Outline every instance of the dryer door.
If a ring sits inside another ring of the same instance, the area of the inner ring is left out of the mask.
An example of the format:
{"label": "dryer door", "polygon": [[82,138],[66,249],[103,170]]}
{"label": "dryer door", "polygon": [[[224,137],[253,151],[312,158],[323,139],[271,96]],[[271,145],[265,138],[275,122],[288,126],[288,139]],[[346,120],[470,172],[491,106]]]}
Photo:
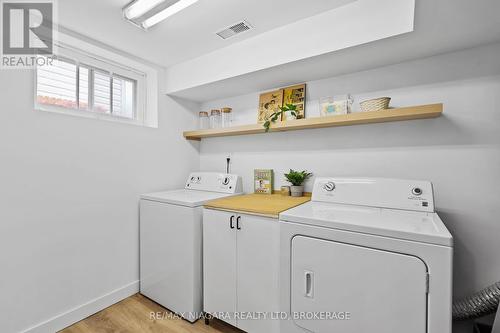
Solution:
{"label": "dryer door", "polygon": [[427,268],[423,261],[413,256],[303,236],[295,236],[292,242],[291,311],[296,325],[316,333],[338,332],[347,333],[373,332],[378,333],[426,333],[427,293]]}

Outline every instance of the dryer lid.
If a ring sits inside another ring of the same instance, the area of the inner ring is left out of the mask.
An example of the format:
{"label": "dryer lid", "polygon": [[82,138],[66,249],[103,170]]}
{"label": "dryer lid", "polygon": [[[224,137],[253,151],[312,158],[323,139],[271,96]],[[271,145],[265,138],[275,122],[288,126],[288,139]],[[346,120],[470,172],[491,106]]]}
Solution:
{"label": "dryer lid", "polygon": [[452,237],[444,224],[436,213],[431,213],[359,206],[312,201],[280,213],[280,222],[284,223],[289,222],[336,229],[394,238],[447,246],[453,246]]}

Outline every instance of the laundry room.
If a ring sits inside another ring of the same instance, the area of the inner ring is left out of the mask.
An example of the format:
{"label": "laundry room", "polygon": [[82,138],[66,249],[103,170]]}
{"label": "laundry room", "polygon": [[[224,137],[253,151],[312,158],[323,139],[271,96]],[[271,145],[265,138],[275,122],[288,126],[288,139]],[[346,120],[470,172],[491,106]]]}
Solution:
{"label": "laundry room", "polygon": [[500,333],[500,221],[500,2],[492,0],[312,0],[239,0],[0,0],[0,270],[0,333],[105,333],[109,332],[248,333],[374,333]]}

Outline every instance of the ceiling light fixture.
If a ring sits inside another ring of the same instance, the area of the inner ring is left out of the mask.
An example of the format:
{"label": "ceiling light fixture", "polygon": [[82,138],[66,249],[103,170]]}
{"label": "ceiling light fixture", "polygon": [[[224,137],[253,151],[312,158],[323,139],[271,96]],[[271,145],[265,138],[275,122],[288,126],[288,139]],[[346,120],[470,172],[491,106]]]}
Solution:
{"label": "ceiling light fixture", "polygon": [[168,1],[164,0],[136,0],[133,1],[123,8],[123,14],[125,18],[134,24],[139,26],[144,29],[148,29],[169,17],[177,13],[199,1],[200,0],[178,0],[172,3],[172,0]]}
{"label": "ceiling light fixture", "polygon": [[143,15],[155,7],[163,1],[164,0],[135,0],[126,6],[123,10],[124,15],[127,19],[131,20],[139,17]]}

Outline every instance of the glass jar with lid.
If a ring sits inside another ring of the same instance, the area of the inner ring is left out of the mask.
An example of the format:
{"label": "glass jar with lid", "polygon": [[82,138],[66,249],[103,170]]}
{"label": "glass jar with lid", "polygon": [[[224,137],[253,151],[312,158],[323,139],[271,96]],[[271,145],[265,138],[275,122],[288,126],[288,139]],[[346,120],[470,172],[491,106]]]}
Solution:
{"label": "glass jar with lid", "polygon": [[223,128],[228,127],[230,127],[232,122],[232,108],[226,107],[221,109],[221,124]]}
{"label": "glass jar with lid", "polygon": [[210,128],[220,128],[221,126],[221,115],[220,110],[211,110],[210,119]]}
{"label": "glass jar with lid", "polygon": [[203,130],[204,129],[208,129],[210,126],[208,112],[204,111],[200,112],[199,113],[199,129]]}

